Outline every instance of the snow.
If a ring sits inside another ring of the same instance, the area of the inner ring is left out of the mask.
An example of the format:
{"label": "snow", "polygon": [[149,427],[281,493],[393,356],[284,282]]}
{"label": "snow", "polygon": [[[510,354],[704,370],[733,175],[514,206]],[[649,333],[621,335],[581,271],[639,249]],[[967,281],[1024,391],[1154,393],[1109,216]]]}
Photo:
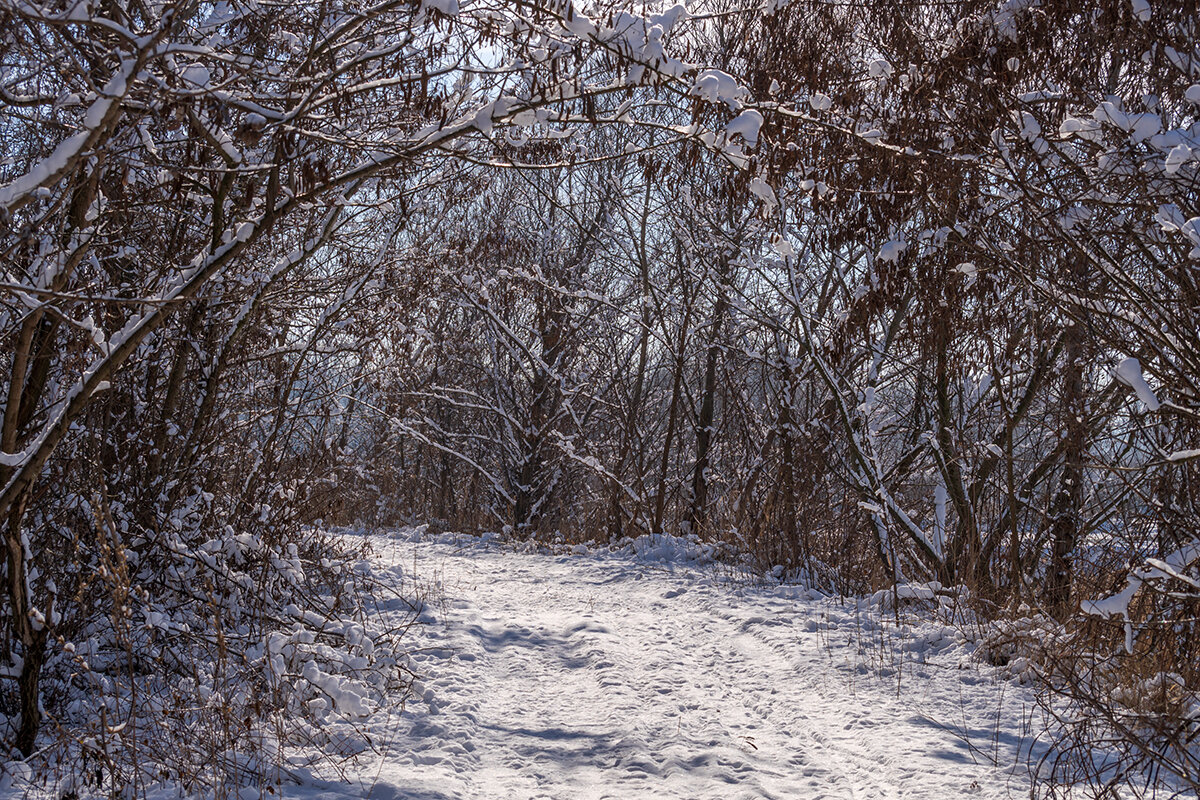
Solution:
{"label": "snow", "polygon": [[27,449],[17,453],[8,453],[0,450],[0,465],[12,468],[20,467],[27,461],[31,454],[31,450]]}
{"label": "snow", "polygon": [[598,34],[598,28],[595,22],[589,17],[581,13],[570,4],[567,4],[566,13],[563,22],[564,28],[570,33],[580,38],[587,38]]}
{"label": "snow", "polygon": [[83,129],[61,141],[48,156],[37,163],[26,173],[0,188],[0,208],[11,208],[39,189],[59,179],[79,156],[108,116],[113,103],[119,103],[128,90],[128,83],[136,63],[132,60],[124,60],[121,68],[108,82],[83,115]]}
{"label": "snow", "polygon": [[661,28],[664,34],[668,34],[679,21],[688,19],[690,15],[685,5],[681,3],[677,3],[661,13],[653,14],[648,17],[648,21],[651,26],[657,26]]}
{"label": "snow", "polygon": [[195,63],[187,66],[183,71],[180,76],[185,82],[189,83],[198,88],[206,88],[210,82],[211,78],[209,70],[199,63]]}
{"label": "snow", "polygon": [[1179,231],[1185,234],[1191,241],[1194,246],[1188,257],[1194,259],[1200,259],[1200,217],[1192,217],[1179,226]]}
{"label": "snow", "polygon": [[978,275],[977,265],[973,262],[969,261],[964,261],[957,265],[954,270],[965,277],[965,284],[968,288],[976,282]]}
{"label": "snow", "polygon": [[868,73],[871,77],[876,78],[888,77],[893,74],[894,70],[893,66],[887,61],[883,59],[872,59],[868,65]]}
{"label": "snow", "polygon": [[809,104],[814,111],[828,111],[832,106],[832,101],[830,97],[824,94],[813,94],[809,99]]}
{"label": "snow", "polygon": [[1103,599],[1082,601],[1081,608],[1085,613],[1108,618],[1115,616],[1128,617],[1128,607],[1135,593],[1142,583],[1140,579],[1136,581],[1130,581],[1122,591]]}
{"label": "snow", "polygon": [[785,237],[781,236],[777,236],[773,240],[771,244],[772,249],[780,256],[784,258],[796,256],[795,250]]}
{"label": "snow", "polygon": [[1161,131],[1162,124],[1159,115],[1146,112],[1142,113],[1129,115],[1129,127],[1131,140],[1136,143],[1142,142]]}
{"label": "snow", "polygon": [[1115,372],[1116,379],[1133,389],[1137,396],[1149,411],[1158,411],[1160,403],[1155,394],[1144,379],[1140,362],[1135,358],[1126,358],[1119,363]]}
{"label": "snow", "polygon": [[1042,130],[1039,123],[1034,115],[1028,112],[1022,111],[1014,111],[1013,114],[1014,119],[1021,127],[1019,134],[1021,138],[1032,143],[1041,136]]}
{"label": "snow", "polygon": [[883,262],[896,262],[907,248],[907,244],[901,237],[896,237],[883,244],[879,250],[877,258]]}
{"label": "snow", "polygon": [[970,647],[955,630],[942,625],[902,627],[903,645],[886,653],[875,645],[892,616],[887,604],[930,602],[937,585],[911,585],[845,604],[800,586],[749,580],[711,563],[713,548],[670,536],[643,537],[613,553],[602,547],[562,547],[559,554],[447,534],[429,538],[410,532],[370,539],[382,559],[438,577],[441,594],[409,642],[418,679],[402,714],[378,713],[358,721],[357,736],[370,738],[346,783],[319,774],[300,787],[284,786],[284,796],[320,800],[362,797],[428,800],[487,798],[688,798],[1008,798],[1029,794],[1025,767],[1012,767],[1023,744],[1019,719],[1033,707],[1028,690],[1012,684],[998,689],[995,669],[962,661]]}
{"label": "snow", "polygon": [[456,16],[459,12],[459,5],[458,0],[422,0],[421,5],[422,9],[433,9],[447,16]]}
{"label": "snow", "polygon": [[1097,139],[1100,134],[1100,121],[1095,119],[1086,119],[1067,116],[1061,124],[1059,130],[1059,137],[1065,139],[1075,135],[1083,139],[1092,140]]}
{"label": "snow", "polygon": [[737,117],[728,123],[726,127],[726,132],[729,137],[740,135],[749,147],[756,147],[758,139],[759,131],[764,121],[762,114],[755,109],[745,109]]}
{"label": "snow", "polygon": [[740,101],[748,96],[748,90],[740,85],[734,77],[728,73],[715,69],[706,69],[699,73],[689,92],[711,103],[726,103],[732,111],[740,107]]}
{"label": "snow", "polygon": [[1200,541],[1193,541],[1179,548],[1162,559],[1148,558],[1145,565],[1132,570],[1127,578],[1125,587],[1120,591],[1105,598],[1081,601],[1082,612],[1104,618],[1120,617],[1125,620],[1125,652],[1132,654],[1134,650],[1135,631],[1128,607],[1144,583],[1165,578],[1176,578],[1194,585],[1194,581],[1183,574],[1183,570],[1200,560]]}
{"label": "snow", "polygon": [[1159,133],[1162,127],[1162,122],[1160,116],[1151,112],[1133,113],[1127,113],[1121,108],[1119,103],[1111,101],[1103,101],[1096,108],[1093,115],[1097,122],[1111,124],[1129,133],[1132,142],[1139,143]]}
{"label": "snow", "polygon": [[770,215],[778,205],[778,201],[773,189],[766,181],[759,177],[756,177],[750,180],[749,187],[750,192],[760,199],[763,203],[767,214]]}
{"label": "snow", "polygon": [[1165,171],[1169,174],[1173,174],[1179,170],[1192,156],[1191,148],[1185,144],[1179,144],[1171,149],[1165,158],[1164,163]]}

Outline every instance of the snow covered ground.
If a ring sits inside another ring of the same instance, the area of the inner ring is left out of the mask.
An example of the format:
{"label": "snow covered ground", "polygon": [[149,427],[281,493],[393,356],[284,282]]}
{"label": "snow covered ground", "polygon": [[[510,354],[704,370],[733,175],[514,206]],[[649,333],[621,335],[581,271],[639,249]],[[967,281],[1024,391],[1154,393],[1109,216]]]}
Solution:
{"label": "snow covered ground", "polygon": [[357,729],[369,744],[351,768],[354,781],[285,787],[285,795],[324,800],[364,796],[381,800],[660,798],[999,798],[1029,796],[1022,720],[1033,700],[1027,691],[963,656],[969,648],[953,630],[926,624],[881,635],[879,602],[839,603],[794,586],[756,584],[661,549],[562,555],[527,553],[465,537],[402,534],[372,537],[379,555],[438,583],[440,597],[412,637],[413,666],[422,676],[403,713],[379,713]]}

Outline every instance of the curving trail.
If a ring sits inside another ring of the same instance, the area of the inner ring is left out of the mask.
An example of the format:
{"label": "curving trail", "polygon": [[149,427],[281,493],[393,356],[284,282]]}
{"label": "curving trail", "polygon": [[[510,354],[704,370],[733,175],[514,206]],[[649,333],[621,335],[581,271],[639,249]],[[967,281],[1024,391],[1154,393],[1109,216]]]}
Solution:
{"label": "curving trail", "polygon": [[662,798],[999,798],[1029,796],[1024,768],[1015,769],[1022,698],[976,669],[958,670],[958,657],[898,660],[879,647],[878,619],[826,600],[813,600],[796,587],[755,586],[720,580],[710,570],[658,567],[607,554],[582,556],[523,554],[495,547],[457,546],[443,543],[390,540],[375,544],[383,556],[439,579],[444,599],[436,620],[416,634],[414,661],[425,678],[401,717],[373,721],[373,738],[390,744],[360,761],[362,787],[326,788],[315,796],[368,796],[382,800]]}

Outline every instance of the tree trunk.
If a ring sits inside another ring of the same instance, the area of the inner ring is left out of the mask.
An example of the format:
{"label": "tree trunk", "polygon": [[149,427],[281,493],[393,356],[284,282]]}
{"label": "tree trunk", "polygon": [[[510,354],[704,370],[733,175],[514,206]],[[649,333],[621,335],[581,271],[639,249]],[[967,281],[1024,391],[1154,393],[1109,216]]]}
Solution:
{"label": "tree trunk", "polygon": [[20,643],[23,662],[18,678],[18,686],[20,701],[20,721],[14,745],[23,756],[28,757],[34,750],[41,722],[40,701],[40,678],[45,659],[45,645],[49,629],[49,616],[52,612],[52,599],[44,614],[34,606],[28,579],[29,555],[20,529],[28,497],[27,493],[11,507],[7,515],[4,535],[8,584],[7,589],[12,617],[14,639]]}
{"label": "tree trunk", "polygon": [[716,373],[721,348],[720,341],[721,330],[727,304],[725,282],[725,270],[723,265],[719,278],[718,296],[715,304],[712,334],[706,356],[702,401],[697,420],[696,439],[696,459],[692,477],[691,500],[688,522],[688,532],[699,533],[707,523],[707,511],[709,482],[708,475],[715,409]]}
{"label": "tree trunk", "polygon": [[1061,620],[1071,614],[1074,553],[1080,532],[1080,516],[1083,493],[1083,475],[1086,444],[1086,427],[1084,421],[1086,402],[1083,374],[1083,331],[1077,321],[1066,333],[1066,361],[1063,379],[1062,409],[1065,416],[1063,467],[1059,485],[1052,501],[1051,516],[1051,557],[1045,590],[1045,602],[1049,610]]}

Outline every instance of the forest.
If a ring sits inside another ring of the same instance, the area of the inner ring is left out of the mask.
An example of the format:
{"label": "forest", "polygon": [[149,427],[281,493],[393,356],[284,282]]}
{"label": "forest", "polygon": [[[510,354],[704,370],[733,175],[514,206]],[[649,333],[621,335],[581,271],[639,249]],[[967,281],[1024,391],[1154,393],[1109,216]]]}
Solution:
{"label": "forest", "polygon": [[[372,631],[371,617],[390,585],[339,532],[428,524],[432,530],[494,535],[515,546],[613,546],[660,534],[706,545],[721,560],[837,597],[941,595],[998,631],[1059,704],[1060,763],[1090,798],[1200,791],[1200,7],[1186,0],[516,0],[0,0],[0,522],[4,602],[0,607],[0,772],[38,777],[49,797],[142,796],[164,780],[198,796],[238,796],[239,787],[289,780],[271,769],[296,742],[327,748],[330,723],[312,699],[336,676],[374,698],[401,697],[412,679],[403,626]],[[1057,771],[1038,791],[1056,797],[1069,778]]]}

